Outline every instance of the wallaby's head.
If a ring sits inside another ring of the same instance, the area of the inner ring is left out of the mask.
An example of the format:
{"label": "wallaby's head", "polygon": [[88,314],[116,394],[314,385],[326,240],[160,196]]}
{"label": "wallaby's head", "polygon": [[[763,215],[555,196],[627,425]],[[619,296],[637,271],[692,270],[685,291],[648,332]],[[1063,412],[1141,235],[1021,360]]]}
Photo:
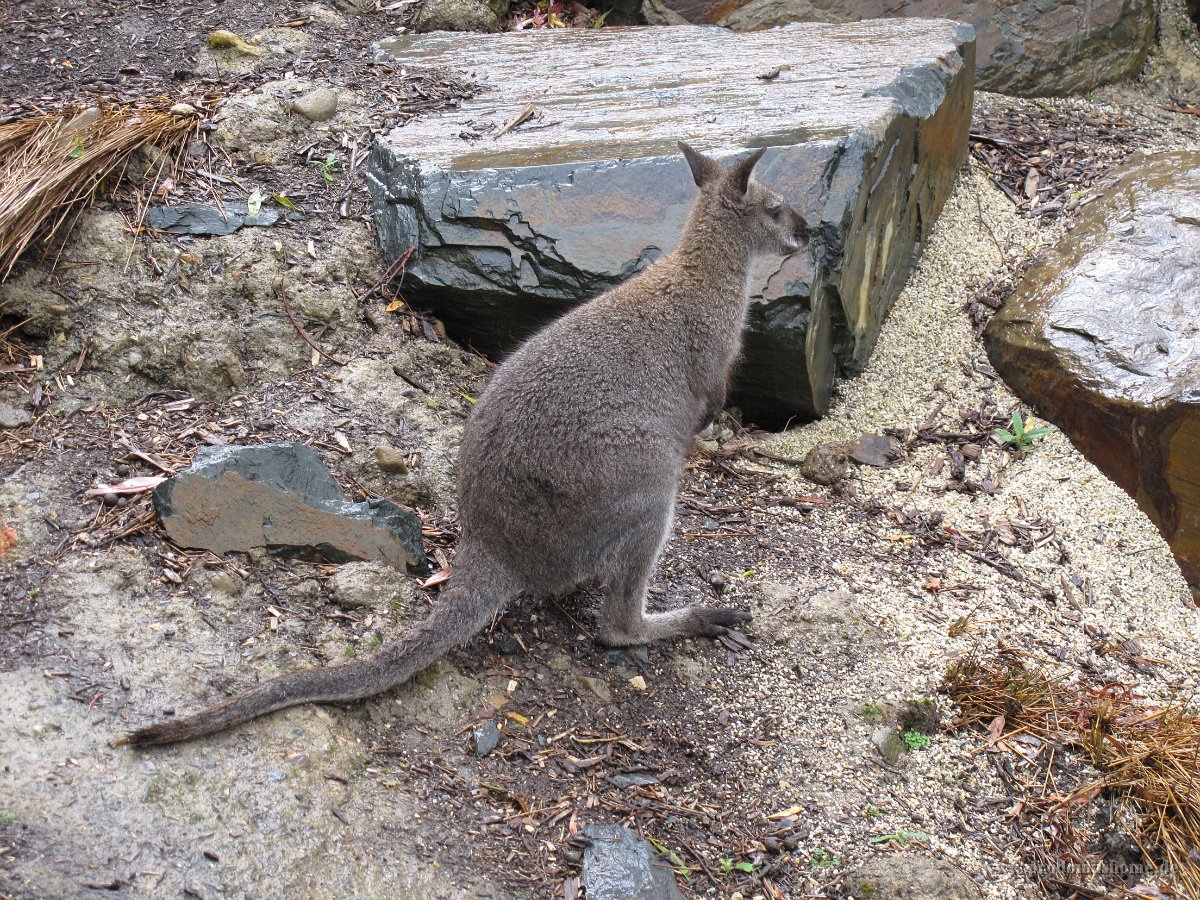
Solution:
{"label": "wallaby's head", "polygon": [[733,233],[726,235],[731,239],[738,237],[747,242],[751,252],[758,254],[788,254],[798,250],[808,242],[809,231],[805,220],[787,204],[781,196],[751,178],[753,169],[766,151],[760,148],[732,166],[727,167],[680,142],[679,146],[688,162],[695,181],[712,213],[719,215]]}

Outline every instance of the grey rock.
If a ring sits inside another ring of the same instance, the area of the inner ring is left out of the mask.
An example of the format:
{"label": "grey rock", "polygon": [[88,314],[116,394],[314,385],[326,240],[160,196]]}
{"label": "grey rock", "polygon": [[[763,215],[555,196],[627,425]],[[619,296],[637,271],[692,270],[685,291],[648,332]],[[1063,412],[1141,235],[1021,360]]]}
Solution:
{"label": "grey rock", "polygon": [[669,864],[658,856],[652,845],[630,829],[613,825],[602,826],[589,825],[582,834],[591,842],[584,852],[582,872],[582,882],[589,900],[678,900],[680,894]]}
{"label": "grey rock", "polygon": [[608,777],[609,781],[616,786],[622,788],[634,786],[643,786],[660,783],[659,777],[651,773],[640,772],[640,773],[617,774]]}
{"label": "grey rock", "polygon": [[689,20],[675,10],[668,6],[661,0],[643,0],[640,12],[646,24],[653,26],[673,26],[689,24]]}
{"label": "grey rock", "polygon": [[218,554],[261,547],[287,555],[318,555],[331,562],[379,558],[419,574],[429,570],[422,546],[420,519],[386,499],[349,503],[313,449],[303,444],[284,443],[259,446],[202,447],[191,467],[160,484],[153,493],[155,506],[166,533],[183,546],[208,549]]}
{"label": "grey rock", "polygon": [[481,758],[493,751],[500,741],[501,733],[496,724],[492,722],[488,722],[475,729],[472,735],[473,752],[476,757]]}
{"label": "grey rock", "polygon": [[602,679],[580,674],[575,676],[579,685],[599,700],[605,703],[612,702],[611,690],[608,684]]}
{"label": "grey rock", "polygon": [[369,607],[394,609],[398,606],[406,607],[413,601],[414,593],[410,583],[397,577],[394,568],[380,560],[345,563],[336,570],[329,579],[330,599],[338,606],[348,609]]}
{"label": "grey rock", "polygon": [[845,479],[849,468],[849,447],[844,443],[827,443],[815,446],[806,455],[800,466],[800,474],[808,480],[820,485],[834,485]]}
{"label": "grey rock", "polygon": [[376,462],[381,471],[403,474],[408,472],[407,454],[387,444],[381,444],[375,448]]}
{"label": "grey rock", "polygon": [[510,656],[515,655],[521,652],[521,644],[511,635],[504,632],[494,634],[493,645],[497,653],[503,656]]}
{"label": "grey rock", "polygon": [[22,427],[31,423],[33,419],[31,410],[6,402],[0,401],[0,428],[11,429]]}
{"label": "grey rock", "polygon": [[944,860],[933,858],[925,854],[905,852],[875,856],[845,877],[842,887],[848,896],[878,900],[978,900],[983,894],[967,875]]}
{"label": "grey rock", "polygon": [[222,570],[218,570],[209,574],[208,579],[210,585],[212,589],[228,596],[236,596],[240,594],[242,590],[242,586],[241,579],[236,577],[230,573]]}
{"label": "grey rock", "polygon": [[[971,102],[973,45],[970,29],[950,22],[909,20],[840,26],[806,25],[745,35],[695,27],[533,32],[481,37],[438,35],[399,38],[384,47],[395,64],[471,71],[488,89],[455,109],[417,119],[374,145],[368,175],[380,239],[391,260],[415,246],[405,281],[408,299],[434,310],[453,334],[496,357],[558,314],[631,276],[675,247],[696,189],[675,143],[679,138],[724,157],[750,146],[770,148],[755,172],[807,218],[815,234],[808,250],[767,262],[754,278],[745,352],[732,402],[763,425],[826,411],[835,375],[860,371],[965,156]],[[529,103],[541,112],[497,139],[463,140],[481,122],[500,129]],[[783,64],[791,66],[767,83],[754,74]]]}
{"label": "grey rock", "polygon": [[442,31],[453,32],[498,32],[501,27],[500,20],[495,11],[487,4],[478,0],[426,0],[414,23],[416,30],[421,33]]}
{"label": "grey rock", "polygon": [[753,0],[732,10],[728,0],[652,0],[694,22],[719,24],[737,31],[761,30],[794,22],[853,22],[866,19],[905,17],[942,17],[972,24],[977,34],[976,82],[979,88],[1024,96],[1066,95],[1085,92],[1099,85],[1136,76],[1154,42],[1156,21],[1154,0],[1091,0],[1087,3],[1057,0],[909,0]]}
{"label": "grey rock", "polygon": [[907,751],[906,745],[898,728],[894,726],[883,726],[875,730],[872,734],[872,741],[883,759],[890,765],[897,765]]}
{"label": "grey rock", "polygon": [[217,236],[230,234],[243,227],[275,225],[281,214],[275,209],[260,209],[257,215],[251,217],[246,203],[240,202],[223,203],[222,209],[208,205],[191,203],[168,206],[151,206],[147,211],[147,224],[156,230],[179,234]]}
{"label": "grey rock", "polygon": [[323,122],[332,118],[337,112],[339,98],[337,92],[327,87],[319,87],[293,100],[291,106],[292,111],[313,122]]}
{"label": "grey rock", "polygon": [[1200,151],[1177,151],[1135,156],[1115,172],[1099,199],[1085,207],[1076,226],[1029,271],[984,333],[989,355],[995,368],[1016,393],[1062,429],[1083,454],[1135,499],[1166,539],[1198,604],[1200,600],[1200,346]]}

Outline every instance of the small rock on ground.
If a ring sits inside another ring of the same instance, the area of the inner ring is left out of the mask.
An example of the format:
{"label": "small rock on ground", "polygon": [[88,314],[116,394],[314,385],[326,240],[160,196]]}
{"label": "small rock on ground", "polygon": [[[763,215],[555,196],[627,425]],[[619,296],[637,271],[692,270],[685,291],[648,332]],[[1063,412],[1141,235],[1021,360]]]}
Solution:
{"label": "small rock on ground", "polygon": [[313,122],[323,122],[332,118],[337,112],[339,99],[338,95],[333,89],[326,87],[320,87],[297,98],[291,104],[292,111]]}

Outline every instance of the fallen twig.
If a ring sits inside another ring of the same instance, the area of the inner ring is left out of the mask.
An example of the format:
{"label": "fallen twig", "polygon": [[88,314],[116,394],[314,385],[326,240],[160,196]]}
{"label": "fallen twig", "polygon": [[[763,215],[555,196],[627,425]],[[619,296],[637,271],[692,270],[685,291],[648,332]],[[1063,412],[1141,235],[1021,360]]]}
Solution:
{"label": "fallen twig", "polygon": [[279,290],[284,310],[297,332],[310,347],[323,358],[338,366],[344,366],[346,363],[332,356],[321,349],[302,328],[294,316],[288,303],[285,286],[286,276],[280,278]]}

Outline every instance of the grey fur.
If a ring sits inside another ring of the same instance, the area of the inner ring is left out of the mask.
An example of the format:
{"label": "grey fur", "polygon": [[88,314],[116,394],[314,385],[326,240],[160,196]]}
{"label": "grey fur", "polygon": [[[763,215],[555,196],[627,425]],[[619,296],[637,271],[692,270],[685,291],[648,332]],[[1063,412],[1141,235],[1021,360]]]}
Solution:
{"label": "grey fur", "polygon": [[695,434],[725,405],[728,376],[739,353],[747,306],[750,265],[759,255],[795,252],[807,239],[806,223],[777,195],[750,179],[762,149],[729,168],[680,144],[701,192],[677,249],[634,278],[563,316],[521,346],[495,371],[466,428],[459,461],[461,535],[452,578],[426,622],[370,658],[289,673],[195,715],[135,731],[119,742],[142,746],[192,739],[298,703],[343,701],[375,695],[400,684],[479,632],[517,594],[562,595],[588,582],[601,584],[604,594],[599,640],[615,647],[682,635],[715,635],[750,618],[744,611],[696,606],[655,614],[644,609],[649,579],[672,526],[678,483]]}

